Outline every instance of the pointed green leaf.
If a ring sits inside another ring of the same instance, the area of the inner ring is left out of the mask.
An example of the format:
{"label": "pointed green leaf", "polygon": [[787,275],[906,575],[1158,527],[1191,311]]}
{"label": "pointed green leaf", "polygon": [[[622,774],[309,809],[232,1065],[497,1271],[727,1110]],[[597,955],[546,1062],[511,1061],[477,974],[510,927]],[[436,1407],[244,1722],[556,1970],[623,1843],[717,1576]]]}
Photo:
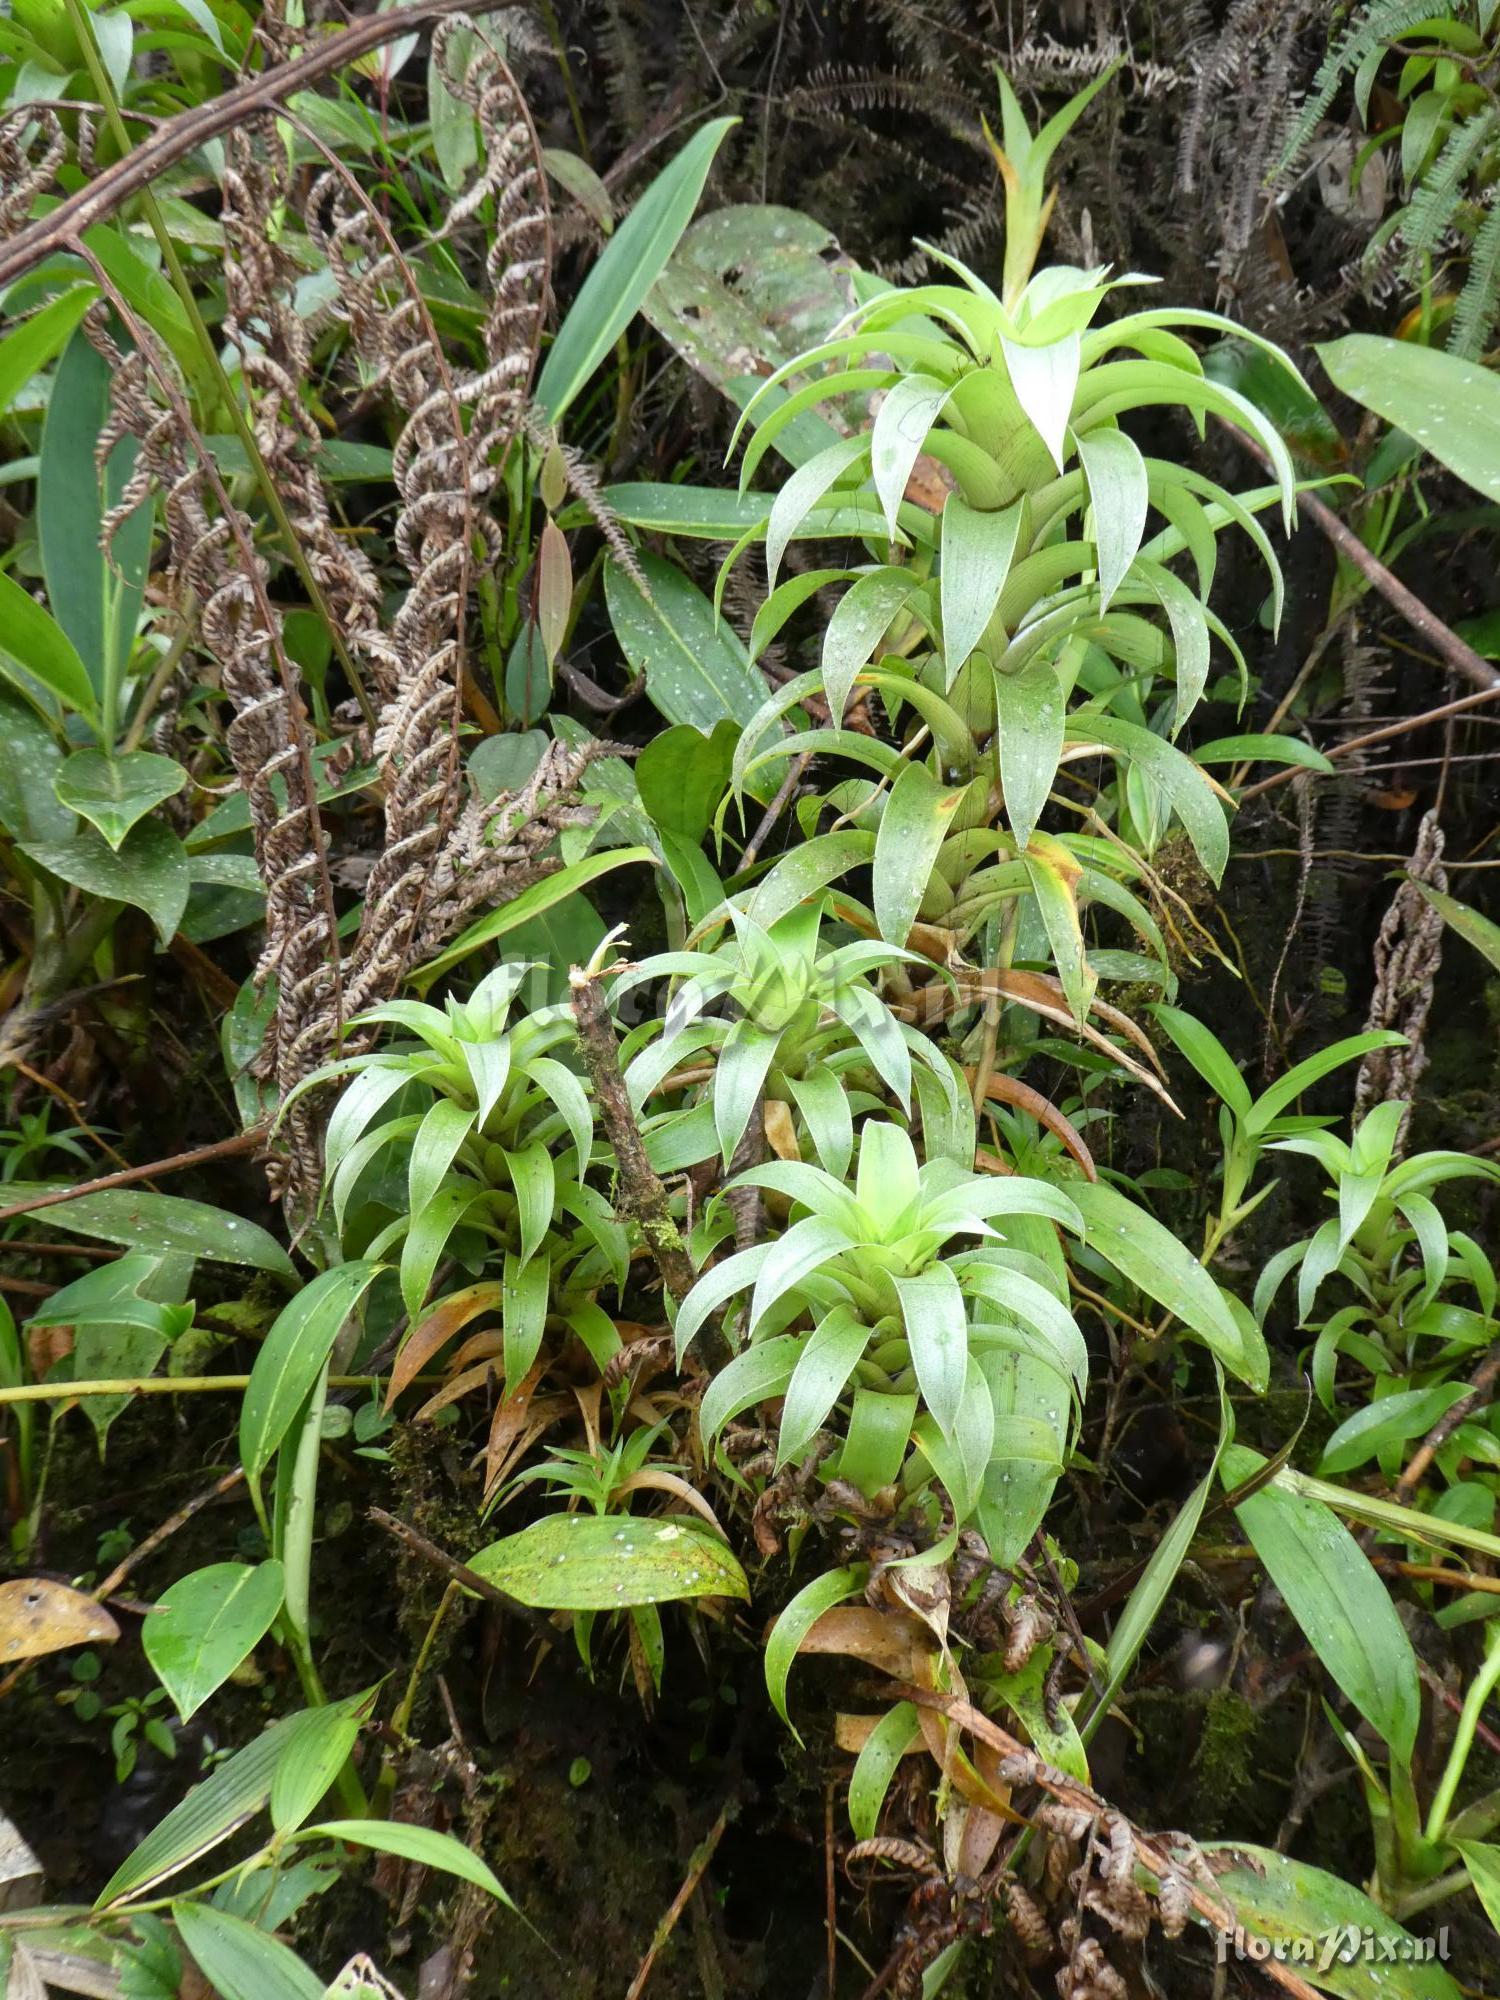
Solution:
{"label": "pointed green leaf", "polygon": [[749,1587],[740,1566],[723,1541],[704,1526],[681,1517],[574,1514],[550,1515],[472,1555],[468,1564],[476,1573],[522,1603],[542,1609],[617,1610],[638,1604],[682,1601],[709,1596],[749,1599]]}
{"label": "pointed green leaf", "polygon": [[313,1279],[277,1317],[259,1350],[245,1394],[240,1423],[240,1455],[247,1472],[254,1478],[263,1471],[282,1442],[317,1381],[342,1327],[382,1267],[372,1260],[357,1260],[336,1266]]}
{"label": "pointed green leaf", "polygon": [[116,852],[135,823],[164,800],[180,793],[189,775],[175,759],[137,750],[113,758],[96,749],[83,749],[68,758],[53,780],[59,801],[94,824]]}
{"label": "pointed green leaf", "polygon": [[956,812],[966,796],[966,787],[944,787],[922,764],[905,764],[891,787],[876,835],[873,878],[873,904],[881,935],[891,944],[903,946],[916,918],[941,846]]}
{"label": "pointed green leaf", "polygon": [[[1356,1540],[1327,1505],[1272,1482],[1239,1504],[1235,1513],[1277,1589],[1337,1686],[1401,1759],[1411,1758],[1420,1716],[1420,1692],[1413,1648],[1385,1587]],[[1260,1454],[1236,1444],[1224,1451],[1219,1475],[1230,1491],[1252,1479],[1268,1463]]]}
{"label": "pointed green leaf", "polygon": [[773,1706],[800,1744],[801,1735],[790,1722],[785,1698],[791,1667],[804,1638],[825,1611],[862,1591],[866,1571],[861,1567],[831,1569],[812,1579],[790,1601],[775,1622],[766,1642],[764,1665],[767,1686]]}
{"label": "pointed green leaf", "polygon": [[1105,611],[1140,548],[1148,510],[1148,476],[1145,462],[1132,439],[1117,428],[1100,427],[1085,433],[1078,441],[1079,456],[1085,473],[1093,516],[1093,538],[1097,552],[1101,612]]}
{"label": "pointed green leaf", "polygon": [[534,398],[540,410],[556,425],[634,316],[666,264],[691,219],[717,151],[737,119],[726,116],[703,126],[655,179],[617,229],[580,290],[548,354],[535,386]]}
{"label": "pointed green leaf", "polygon": [[185,1723],[243,1662],[269,1630],[281,1607],[283,1596],[282,1564],[270,1559],[255,1566],[234,1562],[220,1563],[188,1573],[169,1586],[142,1625],[142,1643],[146,1655]]}

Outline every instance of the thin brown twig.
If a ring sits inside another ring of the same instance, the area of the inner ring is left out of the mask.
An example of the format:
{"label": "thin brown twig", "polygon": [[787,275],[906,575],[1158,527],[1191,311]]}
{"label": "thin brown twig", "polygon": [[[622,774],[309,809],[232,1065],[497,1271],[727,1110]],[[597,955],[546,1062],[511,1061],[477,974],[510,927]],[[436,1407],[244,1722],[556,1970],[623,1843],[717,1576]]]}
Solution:
{"label": "thin brown twig", "polygon": [[[88,1595],[100,1604],[115,1594],[134,1569],[205,1507],[229,1491],[245,1477],[243,1468],[235,1467],[212,1486],[186,1503],[163,1522],[123,1558]],[[16,1665],[0,1682],[0,1701],[5,1698],[35,1664],[36,1660],[24,1660]]]}
{"label": "thin brown twig", "polygon": [[1397,1575],[1410,1580],[1431,1583],[1456,1590],[1494,1596],[1500,1595],[1500,1578],[1485,1576],[1441,1564],[1419,1564],[1400,1561],[1375,1554],[1370,1559],[1374,1568],[1383,1573]]}
{"label": "thin brown twig", "polygon": [[1437,1453],[1460,1424],[1486,1399],[1500,1375],[1500,1342],[1497,1342],[1471,1378],[1468,1389],[1435,1424],[1402,1472],[1397,1482],[1396,1500],[1407,1503]]}
{"label": "thin brown twig", "polygon": [[520,1602],[444,1550],[413,1527],[378,1507],[371,1507],[366,1517],[407,1546],[422,1560],[479,1597],[521,1620],[551,1649],[555,1657],[567,1661],[571,1658],[569,1649],[559,1645],[560,1634],[541,1612]]}
{"label": "thin brown twig", "polygon": [[237,1466],[226,1473],[211,1486],[188,1501],[134,1547],[90,1594],[101,1601],[115,1594],[134,1569],[151,1555],[205,1508],[234,1489],[245,1477],[244,1468]]}
{"label": "thin brown twig", "polygon": [[[1481,689],[1500,690],[1500,672],[1468,645],[1373,554],[1346,523],[1314,494],[1300,493],[1297,504],[1340,552],[1452,669]],[[1228,426],[1238,443],[1267,471],[1274,469],[1262,449],[1240,431]]]}
{"label": "thin brown twig", "polygon": [[827,2000],[835,2000],[837,1989],[837,1882],[836,1849],[834,1834],[834,1789],[830,1784],[825,1793],[824,1849],[825,1853],[825,1921],[827,1964]]}
{"label": "thin brown twig", "polygon": [[726,1830],[731,1814],[731,1802],[727,1800],[705,1838],[694,1851],[685,1877],[672,1903],[658,1924],[646,1954],[626,1994],[626,2000],[640,2000],[656,1960],[699,1885]]}
{"label": "thin brown twig", "polygon": [[122,1254],[118,1247],[22,1239],[10,1239],[0,1244],[0,1256],[7,1254],[34,1256],[71,1256],[97,1260],[115,1259]]}
{"label": "thin brown twig", "polygon": [[794,759],[781,786],[769,804],[759,825],[742,853],[739,866],[742,871],[753,865],[763,845],[794,793],[812,759],[812,752],[805,752]]}
{"label": "thin brown twig", "polygon": [[137,1183],[155,1176],[189,1169],[197,1165],[254,1151],[263,1142],[264,1132],[260,1127],[249,1131],[142,1166],[129,1168],[63,1189],[58,1189],[29,1197],[0,1209],[0,1223],[87,1195]]}
{"label": "thin brown twig", "polygon": [[[1399,737],[1433,722],[1442,721],[1500,697],[1500,681],[1493,686],[1332,746],[1324,754],[1334,761],[1360,749]],[[1241,804],[1305,772],[1299,766],[1287,766],[1237,794],[1237,802]]]}
{"label": "thin brown twig", "polygon": [[0,291],[34,264],[63,249],[192,152],[367,53],[423,25],[452,14],[479,15],[495,11],[503,0],[415,0],[400,10],[367,17],[289,61],[275,65],[216,98],[163,122],[149,138],[0,246]]}

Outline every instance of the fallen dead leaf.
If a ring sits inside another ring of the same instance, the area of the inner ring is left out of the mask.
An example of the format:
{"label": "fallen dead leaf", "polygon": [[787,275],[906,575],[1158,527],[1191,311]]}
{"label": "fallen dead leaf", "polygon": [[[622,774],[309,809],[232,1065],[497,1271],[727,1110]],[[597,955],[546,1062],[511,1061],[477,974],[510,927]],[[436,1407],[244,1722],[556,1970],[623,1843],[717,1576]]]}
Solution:
{"label": "fallen dead leaf", "polygon": [[85,1593],[42,1577],[0,1582],[0,1662],[39,1657],[85,1643],[112,1643],[119,1638],[119,1627],[110,1613]]}

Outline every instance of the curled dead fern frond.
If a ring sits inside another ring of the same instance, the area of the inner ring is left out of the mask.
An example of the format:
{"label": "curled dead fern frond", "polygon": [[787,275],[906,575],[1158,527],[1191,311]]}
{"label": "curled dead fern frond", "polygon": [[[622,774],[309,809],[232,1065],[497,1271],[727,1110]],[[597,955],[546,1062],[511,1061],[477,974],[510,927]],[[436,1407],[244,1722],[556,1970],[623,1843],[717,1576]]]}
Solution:
{"label": "curled dead fern frond", "polygon": [[[106,454],[126,434],[138,440],[135,464],[116,505],[105,518],[101,535],[107,548],[121,524],[152,492],[160,493],[175,577],[198,600],[201,644],[218,666],[220,685],[233,710],[226,734],[229,753],[248,805],[257,868],[266,892],[266,935],[258,976],[277,980],[277,1003],[256,1070],[285,1094],[304,1072],[298,1038],[309,1019],[342,1012],[341,975],[334,905],[314,784],[310,732],[295,673],[284,650],[280,614],[268,598],[266,563],[255,547],[253,523],[231,503],[193,420],[173,362],[155,336],[117,295],[101,267],[89,260],[106,299],[84,315],[84,331],[110,367],[112,410],[98,447]],[[317,1160],[316,1130],[298,1105],[287,1122],[292,1182]],[[124,324],[132,346],[122,348],[109,321],[111,308]],[[272,1179],[285,1186],[284,1169]]]}
{"label": "curled dead fern frond", "polygon": [[619,566],[627,572],[645,597],[651,596],[634,548],[604,497],[595,469],[583,455],[558,437],[550,424],[534,407],[528,406],[521,413],[521,426],[529,442],[540,453],[555,451],[564,469],[568,490],[586,509]]}
{"label": "curled dead fern frond", "polygon": [[24,104],[0,116],[0,240],[28,222],[34,202],[51,189],[56,172],[67,154],[67,141],[57,112],[30,104]]}
{"label": "curled dead fern frond", "polygon": [[226,142],[221,221],[226,246],[224,335],[238,353],[257,448],[275,485],[319,591],[344,645],[383,699],[395,689],[396,656],[381,623],[382,582],[358,544],[335,528],[317,461],[321,433],[301,394],[310,375],[313,328],[294,302],[300,274],[272,220],[291,194],[286,149],[269,117],[236,130]]}

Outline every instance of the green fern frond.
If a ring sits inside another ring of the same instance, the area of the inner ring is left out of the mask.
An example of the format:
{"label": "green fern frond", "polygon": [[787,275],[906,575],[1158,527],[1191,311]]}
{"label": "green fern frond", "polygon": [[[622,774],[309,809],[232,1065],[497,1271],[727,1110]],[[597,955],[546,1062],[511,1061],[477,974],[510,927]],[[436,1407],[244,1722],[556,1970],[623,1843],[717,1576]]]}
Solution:
{"label": "green fern frond", "polygon": [[1494,135],[1497,121],[1495,112],[1487,110],[1453,129],[1431,170],[1423,176],[1408,207],[1401,232],[1408,276],[1416,276],[1424,259],[1431,254],[1456,218],[1470,171]]}
{"label": "green fern frond", "polygon": [[1273,182],[1286,174],[1305,148],[1328,111],[1342,83],[1372,57],[1377,57],[1383,46],[1435,16],[1434,0],[1374,0],[1374,4],[1362,10],[1328,51],[1288,137],[1272,175]]}
{"label": "green fern frond", "polygon": [[1475,360],[1483,354],[1500,313],[1500,205],[1490,207],[1471,247],[1468,274],[1453,319],[1448,344],[1450,353]]}

